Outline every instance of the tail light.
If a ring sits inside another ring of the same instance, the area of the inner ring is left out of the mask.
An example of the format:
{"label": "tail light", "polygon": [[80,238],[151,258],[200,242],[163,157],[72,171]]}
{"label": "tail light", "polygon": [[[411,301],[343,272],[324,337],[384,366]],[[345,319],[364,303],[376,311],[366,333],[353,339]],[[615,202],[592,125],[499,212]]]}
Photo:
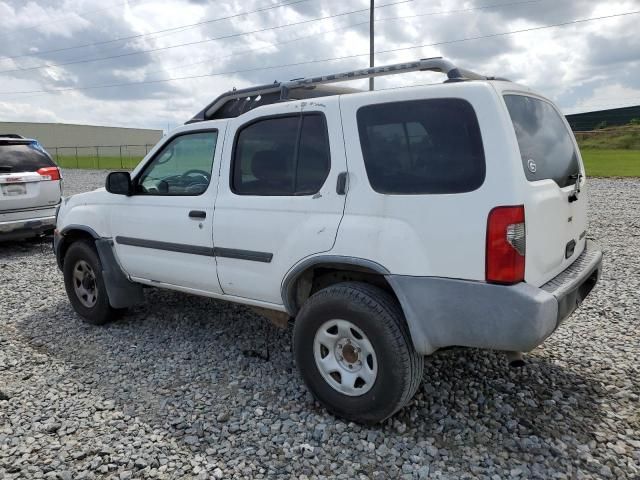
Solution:
{"label": "tail light", "polygon": [[489,213],[487,226],[486,253],[486,281],[491,283],[510,284],[524,281],[526,245],[525,216],[524,206],[508,206],[496,207]]}
{"label": "tail light", "polygon": [[60,170],[56,167],[47,167],[43,168],[37,169],[37,173],[41,176],[43,181],[59,180],[61,179]]}

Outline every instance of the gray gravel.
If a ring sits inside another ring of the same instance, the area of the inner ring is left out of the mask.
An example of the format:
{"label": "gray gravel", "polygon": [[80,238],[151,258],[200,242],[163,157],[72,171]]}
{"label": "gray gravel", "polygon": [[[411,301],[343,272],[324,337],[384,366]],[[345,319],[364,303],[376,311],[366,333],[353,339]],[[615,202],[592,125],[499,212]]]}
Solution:
{"label": "gray gravel", "polygon": [[[575,316],[529,357],[526,369],[508,370],[502,354],[466,349],[445,350],[427,360],[423,385],[413,402],[387,423],[372,429],[342,422],[325,413],[310,397],[294,369],[290,345],[291,331],[279,331],[243,307],[171,292],[148,291],[148,302],[107,327],[93,327],[82,323],[72,310],[65,295],[61,276],[48,246],[35,241],[0,245],[0,478],[114,478],[349,478],[640,478],[640,343],[638,338],[640,274],[640,181],[591,179],[591,234],[604,248],[606,256],[604,279]],[[105,172],[65,171],[67,194],[102,185]],[[243,349],[263,350],[267,336],[271,345],[269,362],[243,355]]]}

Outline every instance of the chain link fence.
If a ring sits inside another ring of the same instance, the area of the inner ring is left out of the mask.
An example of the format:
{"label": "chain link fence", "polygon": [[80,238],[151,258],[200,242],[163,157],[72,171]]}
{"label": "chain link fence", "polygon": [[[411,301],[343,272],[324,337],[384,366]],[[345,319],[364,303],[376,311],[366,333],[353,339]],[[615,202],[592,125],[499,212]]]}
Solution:
{"label": "chain link fence", "polygon": [[53,156],[56,162],[60,167],[67,168],[106,169],[133,169],[148,152],[154,146],[150,144],[144,145],[91,146],[57,147],[53,147],[47,148],[48,152]]}

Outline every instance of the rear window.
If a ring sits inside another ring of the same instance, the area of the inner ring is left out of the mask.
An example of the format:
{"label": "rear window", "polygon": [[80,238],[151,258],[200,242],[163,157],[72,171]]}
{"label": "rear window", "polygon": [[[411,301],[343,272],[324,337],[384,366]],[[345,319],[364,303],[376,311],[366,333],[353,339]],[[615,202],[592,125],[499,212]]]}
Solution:
{"label": "rear window", "polygon": [[481,186],[485,177],[485,161],[482,140],[477,118],[472,106],[466,100],[449,98],[396,102],[366,106],[358,110],[357,117],[360,141],[368,178],[372,187],[376,192],[386,194],[442,194],[470,192]]}
{"label": "rear window", "polygon": [[34,172],[41,168],[55,166],[55,164],[38,143],[20,144],[0,143],[0,173],[30,172]]}
{"label": "rear window", "polygon": [[566,186],[573,185],[580,171],[578,158],[572,137],[561,117],[553,106],[545,101],[531,97],[520,95],[505,95],[505,100],[515,131],[519,146],[522,163],[526,178],[530,181],[549,179],[554,180],[561,188]]}

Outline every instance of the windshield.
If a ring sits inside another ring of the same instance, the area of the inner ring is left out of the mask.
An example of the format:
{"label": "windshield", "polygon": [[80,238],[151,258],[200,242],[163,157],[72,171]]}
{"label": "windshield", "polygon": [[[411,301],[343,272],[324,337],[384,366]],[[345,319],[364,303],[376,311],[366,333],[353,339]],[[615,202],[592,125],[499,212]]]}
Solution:
{"label": "windshield", "polygon": [[554,107],[548,102],[528,96],[511,94],[504,97],[514,127],[518,142],[524,171],[529,181],[552,179],[562,188],[574,184],[580,171],[578,158],[571,133]]}

